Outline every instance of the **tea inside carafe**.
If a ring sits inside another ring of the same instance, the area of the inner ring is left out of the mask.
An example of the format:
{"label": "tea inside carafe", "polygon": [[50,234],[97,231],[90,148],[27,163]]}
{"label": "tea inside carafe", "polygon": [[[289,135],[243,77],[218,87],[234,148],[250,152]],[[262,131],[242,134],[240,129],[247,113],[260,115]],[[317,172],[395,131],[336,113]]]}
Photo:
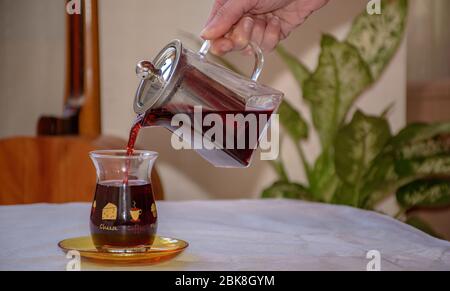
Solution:
{"label": "tea inside carafe", "polygon": [[[171,125],[172,118],[179,113],[189,116],[192,134],[189,144],[193,144],[196,134],[203,138],[212,126],[205,126],[203,121],[213,114],[219,115],[223,126],[223,138],[220,142],[214,141],[216,149],[195,149],[197,153],[217,167],[237,168],[248,167],[260,137],[267,126],[271,116],[276,108],[275,106],[258,106],[250,101],[259,99],[259,103],[263,103],[260,95],[252,99],[246,99],[222,85],[194,67],[186,66],[183,75],[183,79],[177,92],[178,96],[184,96],[177,100],[176,95],[172,101],[160,107],[148,110],[144,115],[138,117],[131,130],[128,146],[128,150],[131,154],[137,137],[140,127],[162,126],[174,132],[179,128]],[[245,119],[251,115],[255,117],[256,127],[250,127],[248,123],[240,124],[236,122],[229,123],[226,116],[235,116],[240,113]],[[201,125],[201,129],[194,126],[195,118],[195,106],[202,106],[202,120],[197,120]],[[232,148],[226,143],[227,139],[235,142]],[[238,147],[239,141],[245,141],[245,147]],[[251,138],[252,135],[257,136],[256,140]],[[270,105],[275,102],[269,102]]]}

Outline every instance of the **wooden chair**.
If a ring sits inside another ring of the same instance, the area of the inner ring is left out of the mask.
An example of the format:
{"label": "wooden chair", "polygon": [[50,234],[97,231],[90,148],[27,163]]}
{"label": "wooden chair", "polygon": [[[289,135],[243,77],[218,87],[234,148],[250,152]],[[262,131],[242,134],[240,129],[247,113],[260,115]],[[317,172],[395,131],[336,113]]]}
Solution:
{"label": "wooden chair", "polygon": [[[0,140],[0,164],[4,168],[0,173],[0,179],[2,187],[0,187],[0,205],[43,203],[87,202],[92,201],[95,189],[96,179],[96,173],[88,154],[91,150],[102,149],[124,149],[124,144],[123,140],[111,137],[103,137],[95,139],[79,137],[18,137],[4,140]],[[151,176],[156,199],[163,200],[163,193],[160,180],[155,170]]]}
{"label": "wooden chair", "polygon": [[[0,164],[4,168],[0,172],[0,205],[5,205],[31,203],[43,203],[87,202],[92,201],[95,188],[96,178],[95,169],[88,155],[90,151],[101,149],[125,149],[126,141],[118,138],[101,136],[98,31],[98,8],[96,0],[83,0],[83,4],[90,1],[90,5],[83,5],[83,11],[81,15],[67,15],[67,44],[65,105],[63,117],[43,117],[39,120],[37,128],[38,137],[18,137],[0,140]],[[164,198],[163,190],[158,174],[154,170],[151,177],[156,199],[160,200]],[[86,11],[89,7],[92,11]]]}

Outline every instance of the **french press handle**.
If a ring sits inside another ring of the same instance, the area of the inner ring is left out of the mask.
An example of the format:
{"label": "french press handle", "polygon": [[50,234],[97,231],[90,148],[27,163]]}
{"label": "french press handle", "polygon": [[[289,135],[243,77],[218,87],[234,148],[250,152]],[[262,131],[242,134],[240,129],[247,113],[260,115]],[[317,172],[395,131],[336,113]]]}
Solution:
{"label": "french press handle", "polygon": [[[250,42],[250,46],[254,52],[255,58],[255,64],[253,72],[251,78],[252,81],[256,82],[258,79],[262,71],[264,64],[264,56],[262,51],[260,47],[256,44],[252,42]],[[204,41],[202,46],[198,52],[200,56],[205,57],[208,53],[209,50],[211,46],[211,42],[209,40],[205,40],[207,41]]]}

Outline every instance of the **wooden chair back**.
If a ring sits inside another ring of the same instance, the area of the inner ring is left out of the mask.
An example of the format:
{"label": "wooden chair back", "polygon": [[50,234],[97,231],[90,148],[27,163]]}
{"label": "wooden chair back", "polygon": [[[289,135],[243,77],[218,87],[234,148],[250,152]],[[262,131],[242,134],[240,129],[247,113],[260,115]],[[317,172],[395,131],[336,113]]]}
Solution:
{"label": "wooden chair back", "polygon": [[[0,205],[40,203],[92,202],[96,183],[96,174],[95,169],[88,155],[90,151],[101,149],[124,149],[123,140],[111,137],[104,137],[96,139],[77,137],[20,137],[0,140],[0,164],[4,168],[0,172]],[[158,174],[154,170],[151,179],[156,200],[163,200],[163,191]]]}

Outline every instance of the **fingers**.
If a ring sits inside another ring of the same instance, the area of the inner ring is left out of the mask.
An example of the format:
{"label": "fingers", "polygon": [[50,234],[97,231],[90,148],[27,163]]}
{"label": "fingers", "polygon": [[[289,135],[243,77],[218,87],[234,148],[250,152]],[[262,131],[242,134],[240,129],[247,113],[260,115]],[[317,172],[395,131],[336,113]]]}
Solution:
{"label": "fingers", "polygon": [[248,16],[244,16],[232,30],[223,37],[217,39],[212,42],[211,53],[221,56],[233,50],[244,50],[242,54],[249,55],[253,54],[253,50],[249,45],[250,41],[256,44],[265,52],[269,52],[273,50],[281,39],[281,24],[279,18],[275,16],[268,18],[268,22],[264,19],[262,17],[254,19]]}
{"label": "fingers", "polygon": [[222,1],[223,5],[215,11],[215,14],[204,29],[201,34],[202,38],[211,40],[220,38],[226,34],[247,12],[251,10],[254,1],[250,0],[229,0],[225,2]]}
{"label": "fingers", "polygon": [[212,44],[211,51],[212,53],[220,56],[225,54],[232,50],[242,50],[248,46],[251,38],[254,24],[254,21],[251,17],[245,16],[239,22],[233,29],[230,33],[228,33],[223,37],[213,41]]}
{"label": "fingers", "polygon": [[232,41],[229,39],[224,37],[222,38],[217,39],[213,41],[212,40],[211,46],[211,50],[210,48],[211,53],[212,53],[218,56],[221,56],[233,50],[234,45]]}
{"label": "fingers", "polygon": [[234,50],[242,50],[248,46],[251,38],[254,25],[254,21],[251,17],[245,16],[247,17],[243,17],[237,25],[232,32],[230,37],[234,45]]}
{"label": "fingers", "polygon": [[[261,47],[262,42],[263,42],[265,30],[266,30],[266,22],[264,18],[265,17],[255,16],[254,19],[254,23],[253,30],[251,36],[251,42]],[[248,56],[254,54],[254,53],[253,49],[249,46],[241,53]]]}
{"label": "fingers", "polygon": [[266,28],[264,33],[264,37],[262,42],[260,46],[263,51],[266,52],[271,52],[276,46],[280,40],[281,34],[281,25],[280,20],[276,15],[269,20]]}
{"label": "fingers", "polygon": [[259,46],[261,46],[262,43],[264,38],[264,34],[266,29],[266,22],[263,18],[259,17],[255,19],[255,22],[252,34],[251,41],[258,45]]}

